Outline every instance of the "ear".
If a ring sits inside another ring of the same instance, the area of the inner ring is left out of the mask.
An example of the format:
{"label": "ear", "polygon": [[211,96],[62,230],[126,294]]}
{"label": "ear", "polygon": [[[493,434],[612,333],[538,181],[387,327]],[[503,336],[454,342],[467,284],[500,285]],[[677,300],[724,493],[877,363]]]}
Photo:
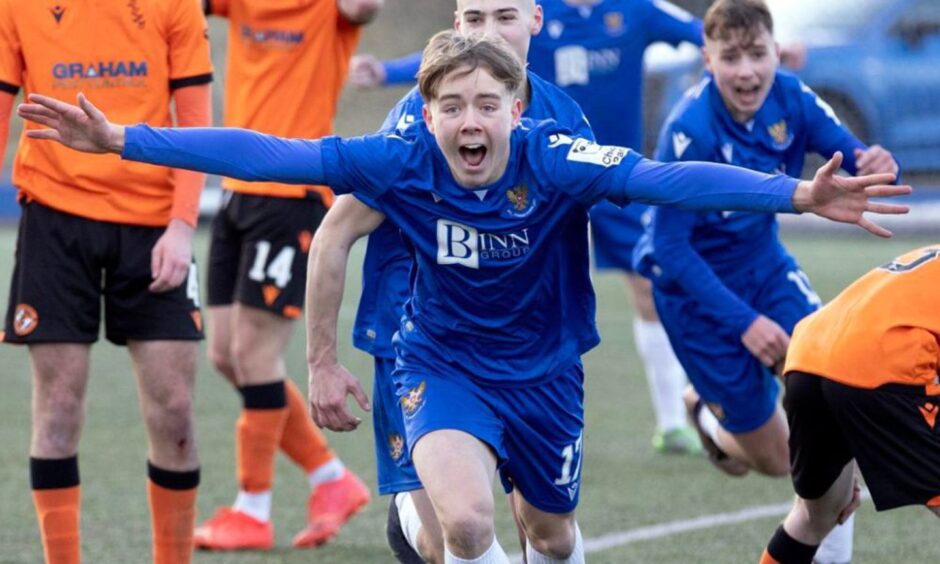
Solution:
{"label": "ear", "polygon": [[534,36],[539,34],[543,26],[544,18],[543,9],[541,5],[537,4],[533,13],[532,22],[530,28],[530,35]]}
{"label": "ear", "polygon": [[701,47],[701,52],[704,65],[705,69],[710,73],[714,74],[712,66],[712,62],[707,44]]}
{"label": "ear", "polygon": [[459,33],[460,33],[460,26],[461,28],[460,19],[460,15],[458,11],[454,11],[454,21],[453,26],[455,31]]}
{"label": "ear", "polygon": [[429,104],[425,103],[422,107],[422,116],[427,127],[431,134],[434,135],[435,132],[433,123],[431,110]]}
{"label": "ear", "polygon": [[519,123],[521,119],[523,111],[522,104],[522,100],[514,96],[511,109],[512,123],[513,130]]}

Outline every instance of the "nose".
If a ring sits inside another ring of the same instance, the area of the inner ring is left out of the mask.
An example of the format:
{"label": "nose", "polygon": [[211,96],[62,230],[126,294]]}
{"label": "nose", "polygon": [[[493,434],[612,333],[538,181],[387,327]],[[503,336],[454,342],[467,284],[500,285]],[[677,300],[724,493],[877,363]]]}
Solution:
{"label": "nose", "polygon": [[466,133],[471,133],[481,131],[480,118],[478,111],[474,107],[469,106],[463,114],[463,121],[461,124],[461,132]]}

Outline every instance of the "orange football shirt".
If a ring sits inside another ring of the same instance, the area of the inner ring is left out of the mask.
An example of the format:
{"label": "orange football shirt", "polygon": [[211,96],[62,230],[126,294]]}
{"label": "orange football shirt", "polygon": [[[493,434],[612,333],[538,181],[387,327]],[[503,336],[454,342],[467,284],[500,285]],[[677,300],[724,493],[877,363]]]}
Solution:
{"label": "orange football shirt", "polygon": [[[210,11],[229,18],[228,54],[225,82],[224,119],[226,126],[248,128],[283,137],[318,138],[332,134],[338,100],[348,72],[349,61],[359,43],[360,27],[349,22],[340,13],[336,0],[211,0]],[[333,194],[325,187],[246,182],[225,178],[223,186],[237,192],[280,197],[304,197],[310,189],[319,192],[328,205]]]}
{"label": "orange football shirt", "polygon": [[[82,91],[116,123],[146,123],[156,126],[171,125],[171,89],[211,82],[211,66],[205,20],[199,0],[114,0],[97,2],[66,0],[0,0],[0,89],[16,92],[21,86],[28,93],[39,93],[72,102]],[[158,227],[168,224],[173,198],[173,183],[170,168],[121,161],[118,155],[95,155],[79,153],[53,142],[32,140],[22,136],[15,160],[12,179],[23,197],[64,212],[96,220]]]}
{"label": "orange football shirt", "polygon": [[819,375],[850,386],[871,389],[887,383],[930,386],[931,393],[940,393],[937,370],[940,356],[940,244],[907,252],[893,261],[871,271],[853,283],[831,302],[796,325],[788,351],[785,371],[799,371]]}

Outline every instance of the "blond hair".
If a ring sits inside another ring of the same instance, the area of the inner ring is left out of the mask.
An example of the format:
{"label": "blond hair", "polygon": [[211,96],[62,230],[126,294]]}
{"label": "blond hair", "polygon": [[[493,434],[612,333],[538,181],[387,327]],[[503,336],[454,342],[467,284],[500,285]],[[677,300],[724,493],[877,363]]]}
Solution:
{"label": "blond hair", "polygon": [[509,93],[516,93],[525,80],[525,70],[514,54],[510,51],[503,40],[498,38],[476,36],[464,37],[451,30],[436,33],[429,41],[423,52],[421,65],[417,75],[419,91],[426,102],[434,100],[445,77],[460,69],[461,75],[470,73],[479,68],[483,68],[497,81],[503,84]]}

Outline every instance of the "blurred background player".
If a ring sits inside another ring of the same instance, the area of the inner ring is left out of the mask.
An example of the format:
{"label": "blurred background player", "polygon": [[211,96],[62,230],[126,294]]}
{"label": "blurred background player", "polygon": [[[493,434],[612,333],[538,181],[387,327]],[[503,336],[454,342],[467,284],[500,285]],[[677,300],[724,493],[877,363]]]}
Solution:
{"label": "blurred background player", "polygon": [[911,251],[859,278],[828,304],[799,323],[794,331],[784,370],[786,391],[784,403],[790,428],[790,457],[793,483],[797,496],[792,510],[774,534],[762,558],[761,564],[810,564],[821,541],[856,504],[854,471],[856,460],[878,512],[907,505],[924,505],[940,517],[940,434],[936,416],[940,410],[940,381],[938,377],[940,341],[940,295],[935,291],[940,280],[940,244]]}
{"label": "blurred background player", "polygon": [[[329,449],[325,438],[311,421],[304,396],[286,375],[284,354],[303,304],[307,251],[314,233],[333,199],[328,187],[243,182],[225,178],[222,206],[213,223],[209,265],[209,357],[214,367],[239,390],[244,406],[236,426],[237,474],[240,489],[233,506],[221,509],[195,531],[196,547],[223,550],[271,548],[275,539],[270,514],[276,452],[280,449],[306,473],[310,486],[307,526],[293,538],[294,547],[319,546],[334,537],[345,522],[369,501],[369,490]],[[225,85],[225,125],[292,137],[319,137],[331,133],[339,95],[345,80],[348,62],[358,43],[361,25],[374,18],[383,0],[302,0],[288,5],[257,0],[204,0],[205,12],[229,18],[228,56]]]}
{"label": "blurred background player", "polygon": [[[153,562],[175,564],[190,562],[199,470],[192,410],[192,395],[202,326],[196,270],[190,249],[205,175],[179,170],[140,166],[113,158],[79,154],[22,137],[12,173],[22,209],[4,341],[28,345],[33,372],[33,424],[30,451],[30,480],[46,562],[74,564],[80,561],[80,479],[77,453],[84,417],[91,344],[98,339],[103,297],[106,339],[127,348],[132,360],[148,439],[147,484],[152,530]],[[72,3],[52,4],[1,0],[0,9],[0,143],[5,143],[10,106],[20,88],[73,100],[78,92],[92,90],[105,109],[124,120],[162,126],[176,122],[179,126],[209,126],[211,68],[205,20],[196,1]]]}
{"label": "blurred background player", "polygon": [[[717,212],[698,213],[662,208],[653,210],[646,238],[637,249],[638,268],[653,280],[655,304],[676,353],[695,388],[687,390],[687,407],[712,462],[731,475],[742,475],[753,469],[770,477],[788,474],[787,423],[778,404],[778,387],[774,371],[783,360],[794,324],[821,305],[806,276],[778,239],[776,217],[770,214]],[[778,69],[778,47],[773,38],[773,21],[763,0],[718,0],[706,13],[704,59],[709,73],[678,105],[664,124],[655,156],[663,161],[707,161],[733,164],[765,172],[801,174],[806,153],[818,153],[830,159],[837,151],[846,155],[841,165],[849,174],[897,173],[899,168],[889,152],[878,146],[867,147],[842,125],[829,106],[795,77]],[[826,553],[826,562],[848,562],[851,558],[851,522],[832,538],[833,554]]]}
{"label": "blurred background player", "polygon": [[[702,45],[702,23],[690,14],[668,2],[647,0],[549,0],[541,2],[545,15],[545,28],[532,42],[529,63],[534,72],[560,87],[582,107],[599,143],[643,149],[643,55],[648,45],[660,41],[675,45],[685,42]],[[632,250],[643,232],[642,220],[648,209],[646,205],[632,204],[623,208],[604,202],[592,209],[590,221],[594,267],[600,270],[618,270],[624,273],[634,306],[633,337],[647,379],[657,427],[651,443],[659,453],[700,453],[701,447],[697,435],[687,424],[681,392],[688,381],[674,354],[653,305],[649,280],[632,272]]]}
{"label": "blurred background player", "polygon": [[[443,539],[436,517],[414,467],[405,438],[404,421],[391,373],[396,365],[392,337],[399,328],[404,303],[410,295],[409,274],[413,261],[396,225],[380,216],[380,226],[371,225],[376,212],[354,196],[340,196],[316,236],[317,246],[348,249],[357,238],[369,233],[362,279],[363,286],[353,334],[354,345],[374,356],[373,413],[379,492],[392,495],[388,523],[389,543],[399,560],[406,563],[424,560],[440,563],[443,559]],[[542,10],[531,0],[459,0],[455,14],[454,28],[463,35],[486,34],[503,38],[518,58],[525,62],[531,38],[542,28]],[[553,118],[579,135],[589,138],[593,136],[581,110],[567,95],[529,71],[524,84],[524,116],[539,119]],[[423,99],[415,87],[389,114],[380,131],[403,130],[422,120]],[[332,326],[318,328],[310,334],[311,349],[327,355],[319,360],[324,371],[339,369],[336,357],[336,316],[331,316]],[[568,226],[573,238],[587,236],[586,216]],[[345,402],[344,388],[333,390],[333,400]],[[334,272],[345,273],[346,262],[331,266]],[[328,291],[324,288],[310,287],[311,292]],[[578,282],[588,286],[589,280],[585,277]]]}

